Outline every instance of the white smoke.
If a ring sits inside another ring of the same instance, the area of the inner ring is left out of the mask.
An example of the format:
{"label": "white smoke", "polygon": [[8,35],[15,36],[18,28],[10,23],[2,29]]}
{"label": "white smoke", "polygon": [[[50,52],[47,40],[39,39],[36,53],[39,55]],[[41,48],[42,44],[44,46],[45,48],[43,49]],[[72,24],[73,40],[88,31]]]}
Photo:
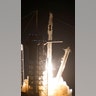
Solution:
{"label": "white smoke", "polygon": [[[52,81],[48,83],[48,86],[47,83],[48,82],[44,83],[46,82],[42,83],[45,85],[41,87],[42,93],[41,91],[40,96],[46,96],[46,94],[49,96],[72,96],[72,89],[70,89],[66,82],[67,81],[64,81],[62,77],[61,77],[59,81],[58,82],[56,78],[52,78],[51,80]],[[45,80],[43,80],[45,81],[47,81]],[[44,73],[44,75],[45,75],[45,74]]]}

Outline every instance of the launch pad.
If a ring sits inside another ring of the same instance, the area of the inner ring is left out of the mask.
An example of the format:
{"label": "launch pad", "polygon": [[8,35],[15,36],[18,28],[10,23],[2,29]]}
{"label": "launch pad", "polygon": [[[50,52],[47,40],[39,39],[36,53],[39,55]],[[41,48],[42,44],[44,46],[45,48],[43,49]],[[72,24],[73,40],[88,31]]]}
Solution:
{"label": "launch pad", "polygon": [[[52,59],[52,43],[62,43],[62,41],[53,41],[52,39],[53,29],[53,15],[51,12],[49,15],[48,32],[48,41],[46,42],[39,42],[41,43],[35,42],[39,40],[35,40],[28,42],[27,40],[27,42],[23,44],[24,50],[21,50],[22,55],[21,58],[21,62],[22,74],[21,72],[22,77],[21,82],[22,86],[21,91],[26,93],[29,96],[72,96],[72,91],[67,84],[63,79],[62,76],[62,72],[63,72],[66,65],[67,60],[70,52],[70,48],[69,47],[65,49],[64,50],[64,56],[62,58],[60,67],[56,76],[57,77],[53,77],[53,71],[52,73],[53,68]],[[26,74],[25,72],[24,70],[26,70]],[[25,61],[26,65],[24,63]],[[28,77],[27,78],[27,79],[24,78]],[[45,49],[46,46],[46,51]],[[28,58],[23,58],[26,57]],[[39,39],[41,39],[40,37]],[[27,66],[29,67],[26,67]]]}

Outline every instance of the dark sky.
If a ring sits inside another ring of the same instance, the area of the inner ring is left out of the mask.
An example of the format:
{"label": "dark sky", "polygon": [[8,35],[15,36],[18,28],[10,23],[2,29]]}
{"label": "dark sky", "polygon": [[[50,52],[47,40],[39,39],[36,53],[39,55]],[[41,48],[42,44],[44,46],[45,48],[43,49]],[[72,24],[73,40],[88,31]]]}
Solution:
{"label": "dark sky", "polygon": [[35,34],[36,32],[36,22],[35,24],[36,17],[36,10],[38,10],[38,34],[42,35],[43,39],[46,40],[47,40],[47,31],[49,11],[53,13],[53,40],[61,40],[64,42],[61,44],[53,44],[53,61],[55,64],[53,65],[59,67],[61,58],[64,54],[64,53],[63,49],[68,47],[68,45],[71,49],[71,53],[69,55],[65,69],[63,73],[64,80],[67,82],[70,87],[71,88],[75,91],[75,58],[75,1],[73,0],[45,0],[40,2],[40,1],[35,0],[35,2],[30,0],[21,0],[21,39],[22,41],[28,37],[28,34]]}

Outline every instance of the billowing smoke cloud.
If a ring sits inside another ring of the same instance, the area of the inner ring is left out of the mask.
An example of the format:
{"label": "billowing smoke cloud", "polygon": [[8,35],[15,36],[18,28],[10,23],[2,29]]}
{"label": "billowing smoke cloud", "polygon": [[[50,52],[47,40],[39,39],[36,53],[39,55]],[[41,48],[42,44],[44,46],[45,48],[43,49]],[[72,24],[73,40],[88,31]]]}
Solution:
{"label": "billowing smoke cloud", "polygon": [[62,80],[56,87],[54,91],[54,92],[53,96],[72,96],[72,89],[69,89],[69,87],[65,81],[63,81],[63,78]]}
{"label": "billowing smoke cloud", "polygon": [[[50,84],[45,88],[45,86],[41,87],[42,93],[41,91],[40,96],[46,96],[46,94],[49,96],[72,96],[72,88],[71,90],[65,81],[64,81],[62,77],[61,78],[61,79],[57,82],[56,78],[53,78]],[[47,90],[47,88],[48,88],[48,89]]]}

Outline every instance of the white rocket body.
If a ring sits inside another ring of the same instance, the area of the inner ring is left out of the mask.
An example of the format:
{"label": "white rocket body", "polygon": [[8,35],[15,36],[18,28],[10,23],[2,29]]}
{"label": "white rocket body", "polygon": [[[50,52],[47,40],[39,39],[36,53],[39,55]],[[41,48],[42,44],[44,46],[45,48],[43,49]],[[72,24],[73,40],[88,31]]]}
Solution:
{"label": "white rocket body", "polygon": [[52,73],[52,33],[53,21],[52,23],[53,16],[51,12],[49,15],[48,31],[48,36],[47,49],[47,70],[48,82],[47,80],[48,84],[48,96],[49,96],[50,92],[50,91],[49,88],[50,90],[50,85],[52,84],[50,84],[52,81],[53,74]]}
{"label": "white rocket body", "polygon": [[47,61],[49,65],[52,61],[52,37],[53,29],[52,31],[53,23],[53,16],[51,12],[49,15],[49,17],[48,30],[48,40],[49,42],[47,44]]}

